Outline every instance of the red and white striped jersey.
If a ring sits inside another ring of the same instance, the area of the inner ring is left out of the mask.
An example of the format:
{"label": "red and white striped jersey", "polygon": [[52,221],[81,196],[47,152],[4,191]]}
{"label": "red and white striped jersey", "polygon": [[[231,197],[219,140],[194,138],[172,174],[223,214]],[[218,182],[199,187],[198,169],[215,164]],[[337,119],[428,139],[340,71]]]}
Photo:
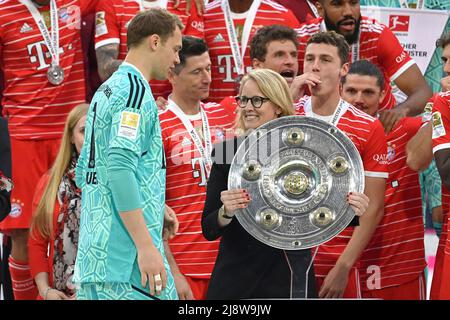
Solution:
{"label": "red and white striped jersey", "polygon": [[[180,224],[177,236],[170,241],[170,248],[181,272],[185,275],[198,278],[209,278],[211,274],[217,255],[220,240],[208,241],[202,236],[201,219],[206,198],[207,175],[200,154],[193,140],[180,119],[169,108],[159,114],[166,160],[166,204],[172,208],[176,213]],[[212,103],[202,104],[201,106],[205,112],[208,120],[212,143],[216,143],[232,136],[230,131],[233,125],[233,119],[220,105]],[[202,122],[200,114],[193,116],[187,116],[197,132],[202,132]]]}
{"label": "red and white striped jersey", "polygon": [[[207,4],[204,16],[205,28],[205,40],[208,46],[212,64],[211,70],[212,76],[212,81],[209,100],[219,103],[223,99],[228,96],[233,96],[238,93],[237,89],[239,84],[236,81],[238,74],[236,69],[226,25],[225,18],[221,5],[221,0],[216,0]],[[251,69],[250,52],[250,47],[251,39],[257,30],[265,26],[276,24],[288,26],[292,28],[298,28],[300,25],[292,12],[276,2],[269,0],[263,0],[258,8],[254,22],[250,31],[248,44],[244,57],[244,65],[247,71]],[[239,42],[241,38],[247,12],[245,13],[230,13],[235,27]]]}
{"label": "red and white striped jersey", "polygon": [[[352,46],[350,52],[349,61],[353,61],[361,59],[369,60],[380,68],[384,74],[386,95],[380,106],[380,110],[393,108],[396,104],[396,100],[392,93],[390,82],[395,80],[410,67],[415,63],[409,55],[404,49],[396,37],[388,27],[371,18],[365,17],[361,17],[360,34],[358,43]],[[297,30],[299,37],[299,66],[300,72],[302,72],[306,47],[308,41],[313,34],[322,31],[326,31],[326,27],[323,18],[318,18],[308,23],[304,24]],[[356,50],[355,55],[353,58],[353,50]]]}
{"label": "red and white striped jersey", "polygon": [[[440,150],[449,149],[450,147],[450,91],[442,93],[435,96],[433,108],[432,122],[433,126],[433,154]],[[450,219],[450,192],[443,183],[442,190],[442,205],[447,219]],[[446,255],[450,255],[450,240],[447,236],[447,240],[445,244],[445,251]],[[450,221],[446,220],[447,228],[446,232],[448,232],[449,222]]]}
{"label": "red and white striped jersey", "polygon": [[[0,1],[0,67],[4,74],[3,113],[9,120],[9,129],[11,137],[24,140],[33,139],[55,139],[61,137],[67,115],[73,107],[85,101],[85,76],[80,31],[81,16],[93,10],[97,1],[79,0],[56,0],[56,5],[58,9],[59,35],[59,64],[63,68],[65,77],[61,85],[52,85],[47,78],[47,72],[51,62],[51,56],[38,27],[27,7],[17,0]],[[37,7],[50,30],[50,5]]]}
{"label": "red and white striped jersey", "polygon": [[[341,111],[338,115],[336,126],[348,136],[357,148],[362,159],[363,164],[366,177],[388,178],[387,157],[387,145],[383,127],[379,120],[359,110],[355,107],[346,102],[343,102]],[[327,242],[319,246],[316,256],[314,260],[315,276],[323,279],[334,266],[337,260],[346,247],[353,233],[354,227],[346,227],[339,235]],[[311,97],[305,96],[294,105],[296,110],[296,114],[306,116],[315,116],[312,114]]]}
{"label": "red and white striped jersey", "polygon": [[[118,59],[123,60],[127,53],[127,27],[132,18],[139,12],[141,7],[140,3],[142,2],[142,7],[146,8],[144,0],[109,0],[105,1],[99,1],[97,6],[96,15],[95,50],[105,45],[112,44],[119,44],[119,52]],[[174,0],[167,0],[167,10],[172,13],[177,15],[180,19],[185,27],[182,34],[203,38],[203,18],[199,16],[195,5],[191,5],[190,17],[186,13],[186,1],[182,1],[177,9],[174,9]],[[151,80],[150,83],[153,95],[156,98],[160,96],[166,97],[171,91],[172,87],[168,81]]]}
{"label": "red and white striped jersey", "polygon": [[409,140],[415,135],[422,125],[422,118],[403,118],[387,136],[388,150],[387,155],[389,176],[386,182],[384,214],[370,242],[360,258],[361,264],[360,274],[363,290],[374,289],[374,285],[366,281],[377,273],[377,289],[400,285],[414,280],[423,272],[426,265],[424,247],[424,229],[422,211],[422,201],[418,173],[410,169],[406,163],[406,146]]}
{"label": "red and white striped jersey", "polygon": [[239,108],[234,96],[226,96],[220,103],[220,104],[229,114],[234,116],[235,118],[237,117],[237,113]]}

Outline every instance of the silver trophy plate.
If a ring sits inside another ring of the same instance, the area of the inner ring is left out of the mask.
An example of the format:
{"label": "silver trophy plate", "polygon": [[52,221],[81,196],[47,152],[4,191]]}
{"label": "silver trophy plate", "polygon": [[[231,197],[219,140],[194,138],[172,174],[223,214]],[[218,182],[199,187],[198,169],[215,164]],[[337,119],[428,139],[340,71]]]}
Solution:
{"label": "silver trophy plate", "polygon": [[47,77],[49,82],[54,85],[59,85],[63,82],[64,78],[64,71],[60,66],[56,65],[51,65],[48,69],[47,73]]}
{"label": "silver trophy plate", "polygon": [[289,250],[299,250],[317,246],[335,237],[351,222],[356,214],[346,200],[348,192],[364,192],[364,173],[363,164],[358,151],[350,139],[341,131],[327,122],[313,118],[301,116],[287,116],[271,121],[253,131],[240,145],[233,159],[229,174],[228,189],[246,189],[252,199],[247,208],[238,210],[236,217],[245,230],[258,240],[272,247]]}

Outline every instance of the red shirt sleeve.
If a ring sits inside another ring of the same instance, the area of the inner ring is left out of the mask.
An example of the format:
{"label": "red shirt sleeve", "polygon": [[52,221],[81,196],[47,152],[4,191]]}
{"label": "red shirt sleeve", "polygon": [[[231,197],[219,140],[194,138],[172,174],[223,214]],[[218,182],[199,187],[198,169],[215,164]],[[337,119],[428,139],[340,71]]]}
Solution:
{"label": "red shirt sleeve", "polygon": [[382,125],[380,121],[376,119],[373,123],[368,137],[366,143],[364,150],[362,153],[362,159],[364,167],[365,175],[367,177],[386,178],[388,177],[387,156],[387,142],[385,133]]}
{"label": "red shirt sleeve", "polygon": [[408,117],[404,118],[403,123],[403,125],[408,136],[408,140],[412,138],[418,131],[421,127],[423,123],[422,121],[422,117],[418,116],[420,117]]}
{"label": "red shirt sleeve", "polygon": [[407,52],[403,48],[399,41],[393,33],[388,27],[384,27],[382,31],[378,40],[378,60],[381,65],[391,79],[394,80],[413,64],[415,63]]}
{"label": "red shirt sleeve", "polygon": [[285,25],[286,25],[294,29],[299,28],[300,26],[300,24],[296,17],[292,11],[288,9],[288,11],[285,15]]}
{"label": "red shirt sleeve", "polygon": [[443,149],[447,149],[450,148],[450,91],[439,95],[435,97],[433,108],[433,113],[431,118],[433,129],[432,139],[433,153]]}
{"label": "red shirt sleeve", "polygon": [[204,39],[204,23],[203,16],[199,16],[196,5],[192,4],[190,11],[190,16],[189,16],[185,26],[185,29],[183,30],[183,34],[200,38]]}
{"label": "red shirt sleeve", "polygon": [[99,1],[96,8],[95,35],[95,49],[108,44],[120,44],[120,28],[117,22],[117,20],[119,17],[114,6],[115,0],[109,0],[105,1]]}
{"label": "red shirt sleeve", "polygon": [[[38,273],[42,272],[46,272],[50,274],[48,251],[49,239],[42,236],[37,230],[33,230],[32,235],[31,233],[28,240],[29,258],[29,263],[32,277],[34,278]],[[32,202],[32,210],[33,215],[38,205],[47,184],[49,179],[49,175],[45,173],[41,178],[38,183]]]}

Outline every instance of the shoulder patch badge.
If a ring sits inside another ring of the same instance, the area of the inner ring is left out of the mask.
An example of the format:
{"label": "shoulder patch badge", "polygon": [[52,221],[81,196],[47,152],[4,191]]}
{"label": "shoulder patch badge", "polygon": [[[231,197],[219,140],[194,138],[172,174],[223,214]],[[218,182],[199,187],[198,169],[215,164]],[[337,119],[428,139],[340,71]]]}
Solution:
{"label": "shoulder patch badge", "polygon": [[127,111],[123,111],[121,115],[121,118],[118,131],[118,136],[119,136],[134,140],[136,139],[139,126],[140,122],[140,114],[132,112]]}
{"label": "shoulder patch badge", "polygon": [[446,135],[446,131],[442,120],[441,113],[437,111],[432,114],[432,120],[433,130],[432,137],[433,139]]}

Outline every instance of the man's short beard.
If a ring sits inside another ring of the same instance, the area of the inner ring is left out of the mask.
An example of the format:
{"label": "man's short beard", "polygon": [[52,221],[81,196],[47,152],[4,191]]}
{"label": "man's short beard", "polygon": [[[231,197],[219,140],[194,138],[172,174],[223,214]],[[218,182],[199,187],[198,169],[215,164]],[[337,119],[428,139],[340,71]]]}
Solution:
{"label": "man's short beard", "polygon": [[[351,45],[357,42],[358,40],[360,29],[361,17],[359,17],[355,24],[355,30],[353,34],[349,35],[343,35],[346,41],[349,45]],[[324,20],[326,27],[328,31],[334,31],[340,34],[338,26],[330,21],[327,15],[325,13],[324,18]]]}

